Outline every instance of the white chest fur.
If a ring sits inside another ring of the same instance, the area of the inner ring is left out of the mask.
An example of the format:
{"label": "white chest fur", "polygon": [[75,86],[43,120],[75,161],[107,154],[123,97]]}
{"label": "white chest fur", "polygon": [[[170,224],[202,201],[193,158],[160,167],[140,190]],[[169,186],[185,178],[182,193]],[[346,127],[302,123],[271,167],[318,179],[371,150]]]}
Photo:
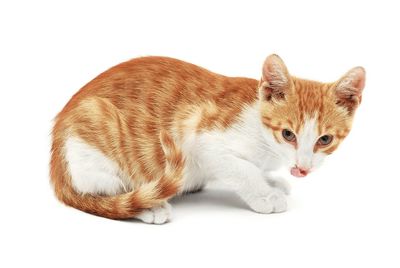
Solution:
{"label": "white chest fur", "polygon": [[275,147],[276,142],[271,134],[266,132],[262,124],[259,112],[256,105],[245,108],[238,121],[228,129],[223,131],[218,130],[208,131],[191,137],[183,142],[183,150],[187,160],[186,162],[184,191],[190,191],[198,189],[208,181],[216,178],[216,173],[214,169],[219,166],[217,161],[225,161],[227,156],[233,156],[251,162],[261,170],[267,172],[278,169],[281,165],[281,157],[278,153]]}

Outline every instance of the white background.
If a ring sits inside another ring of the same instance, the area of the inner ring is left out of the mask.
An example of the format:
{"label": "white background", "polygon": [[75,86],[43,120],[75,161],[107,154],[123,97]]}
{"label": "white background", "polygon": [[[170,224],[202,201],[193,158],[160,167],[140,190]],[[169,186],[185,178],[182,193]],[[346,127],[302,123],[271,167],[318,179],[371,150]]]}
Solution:
{"label": "white background", "polygon": [[[0,8],[0,153],[1,157],[0,190],[0,267],[180,267],[400,267],[399,183],[399,72],[400,68],[399,11],[395,1],[376,1],[373,5],[366,1],[296,1],[274,1],[140,1],[31,1],[0,1]],[[253,213],[234,194],[214,186],[201,193],[173,200],[174,209],[172,222],[162,226],[145,225],[134,221],[113,221],[89,215],[61,205],[54,197],[48,181],[48,168],[51,120],[80,87],[111,66],[134,57],[149,55],[165,55],[189,61],[225,75],[259,78],[262,61],[270,53],[277,53],[284,59],[291,73],[301,77],[332,82],[353,66],[362,65],[367,69],[367,81],[362,105],[357,114],[352,133],[339,149],[320,170],[303,179],[290,178],[293,188],[288,211],[282,214],[264,215]]]}

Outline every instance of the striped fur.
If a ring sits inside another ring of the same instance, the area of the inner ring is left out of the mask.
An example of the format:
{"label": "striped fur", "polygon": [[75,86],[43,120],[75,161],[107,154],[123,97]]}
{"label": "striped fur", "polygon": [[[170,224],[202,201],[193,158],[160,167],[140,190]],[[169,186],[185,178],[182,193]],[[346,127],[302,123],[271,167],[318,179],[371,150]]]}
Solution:
{"label": "striped fur", "polygon": [[[246,78],[228,77],[211,72],[195,65],[174,59],[161,57],[147,57],[134,59],[120,64],[99,75],[75,94],[56,118],[52,134],[53,138],[50,167],[50,176],[57,197],[66,204],[92,214],[115,219],[133,218],[145,210],[164,205],[168,199],[182,192],[193,190],[184,188],[184,185],[199,186],[198,182],[189,181],[185,174],[197,175],[188,168],[200,166],[195,163],[196,157],[188,153],[198,137],[217,131],[223,135],[237,126],[251,125],[241,121],[249,107],[258,107],[256,113],[259,118],[249,121],[260,122],[267,131],[273,134],[276,143],[283,143],[281,132],[286,128],[298,134],[308,119],[316,118],[318,127],[318,134],[329,133],[335,136],[334,143],[325,147],[315,147],[314,153],[331,154],[350,131],[354,111],[360,103],[364,80],[357,78],[362,77],[364,70],[359,67],[352,70],[335,83],[322,83],[291,77],[281,59],[275,55],[271,55],[264,63],[262,81]],[[72,182],[70,168],[66,156],[66,142],[70,137],[77,138],[98,151],[117,166],[123,190],[113,195],[104,193],[91,193],[80,191]],[[280,212],[285,206],[281,202]],[[275,211],[271,205],[269,211]],[[257,211],[266,211],[262,207]],[[216,144],[216,148],[223,145]]]}
{"label": "striped fur", "polygon": [[[55,141],[52,148],[51,171],[51,178],[54,185],[56,196],[63,202],[68,205],[89,213],[113,219],[123,219],[132,218],[141,213],[144,209],[148,209],[162,204],[167,200],[179,192],[182,182],[184,160],[181,152],[167,132],[161,130],[160,135],[160,142],[163,150],[165,161],[165,166],[164,173],[161,177],[142,184],[139,188],[119,195],[108,196],[77,193],[71,184],[71,180],[63,151],[63,146]],[[53,135],[57,135],[56,128]]]}

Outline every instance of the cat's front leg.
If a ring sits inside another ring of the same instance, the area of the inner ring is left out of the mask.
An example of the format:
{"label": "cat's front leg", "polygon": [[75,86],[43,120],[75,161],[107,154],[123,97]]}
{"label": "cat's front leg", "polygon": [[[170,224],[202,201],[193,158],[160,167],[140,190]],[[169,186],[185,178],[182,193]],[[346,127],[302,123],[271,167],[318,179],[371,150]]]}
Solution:
{"label": "cat's front leg", "polygon": [[272,187],[265,182],[260,169],[250,162],[232,155],[227,155],[214,159],[210,159],[209,166],[208,164],[209,169],[217,179],[219,179],[235,191],[249,206],[253,210],[259,213],[265,213],[282,212],[287,209],[287,204],[285,194],[279,189]]}
{"label": "cat's front leg", "polygon": [[266,181],[271,187],[279,189],[287,195],[289,195],[291,190],[291,187],[288,181],[282,177],[277,176],[273,176],[269,174],[265,174],[264,177]]}
{"label": "cat's front leg", "polygon": [[243,195],[239,194],[241,197],[249,206],[255,212],[267,214],[275,212],[283,212],[287,210],[287,203],[286,198],[284,193],[278,189],[271,188],[267,193],[248,195]]}
{"label": "cat's front leg", "polygon": [[263,176],[265,181],[272,187],[277,188],[284,192],[287,196],[288,194],[289,196],[291,188],[290,185],[287,181],[287,180],[282,177],[273,175],[273,172],[279,169],[282,165],[282,161],[278,158],[277,158],[275,154],[266,154],[263,159],[263,164],[261,167],[262,172],[262,176]]}

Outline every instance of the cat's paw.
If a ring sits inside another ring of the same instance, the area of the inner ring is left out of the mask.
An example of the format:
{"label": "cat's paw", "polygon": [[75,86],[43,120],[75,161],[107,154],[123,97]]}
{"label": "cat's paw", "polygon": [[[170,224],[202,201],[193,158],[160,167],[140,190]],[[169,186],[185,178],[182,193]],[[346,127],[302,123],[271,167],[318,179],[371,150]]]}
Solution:
{"label": "cat's paw", "polygon": [[283,192],[277,189],[272,189],[268,195],[260,197],[255,197],[247,201],[250,207],[250,208],[256,212],[266,214],[276,212],[281,212],[286,211],[287,207],[287,203],[285,195]]}
{"label": "cat's paw", "polygon": [[135,217],[136,218],[146,223],[153,224],[163,224],[170,220],[171,214],[171,205],[166,202],[161,206],[145,210]]}
{"label": "cat's paw", "polygon": [[291,191],[291,187],[288,181],[285,179],[281,177],[272,177],[266,179],[267,183],[272,187],[277,188],[283,192],[287,195],[289,195]]}

